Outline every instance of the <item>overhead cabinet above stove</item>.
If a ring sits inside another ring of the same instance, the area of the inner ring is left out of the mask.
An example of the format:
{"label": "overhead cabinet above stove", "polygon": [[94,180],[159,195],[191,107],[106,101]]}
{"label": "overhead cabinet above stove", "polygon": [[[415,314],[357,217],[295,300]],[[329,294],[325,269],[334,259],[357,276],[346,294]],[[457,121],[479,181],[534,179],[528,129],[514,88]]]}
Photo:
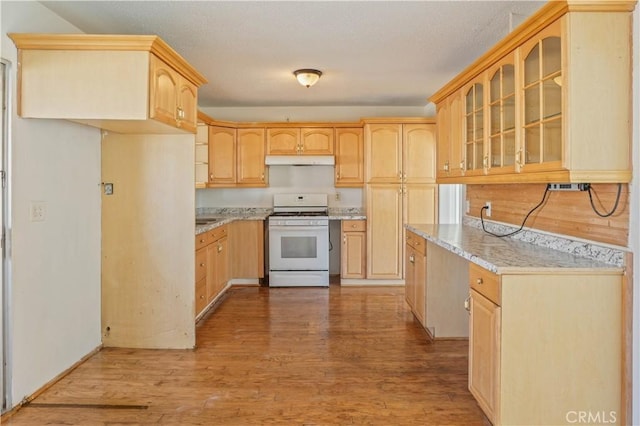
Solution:
{"label": "overhead cabinet above stove", "polygon": [[9,35],[19,50],[19,81],[18,114],[25,118],[65,119],[120,133],[195,133],[197,122],[197,88],[206,82],[205,78],[185,61],[181,56],[157,36],[102,35],[82,34],[14,34]]}

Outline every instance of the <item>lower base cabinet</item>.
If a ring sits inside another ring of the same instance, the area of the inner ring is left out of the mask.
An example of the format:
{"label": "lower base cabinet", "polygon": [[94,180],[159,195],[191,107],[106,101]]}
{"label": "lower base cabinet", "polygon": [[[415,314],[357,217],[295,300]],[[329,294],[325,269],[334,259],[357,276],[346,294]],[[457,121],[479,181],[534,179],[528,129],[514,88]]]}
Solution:
{"label": "lower base cabinet", "polygon": [[405,299],[418,321],[425,327],[426,323],[426,243],[425,239],[407,230],[405,239],[406,243],[405,255],[406,259],[405,264]]}
{"label": "lower base cabinet", "polygon": [[341,278],[348,279],[362,279],[366,278],[366,220],[343,220],[341,224],[342,236],[342,242],[343,246],[341,250]]}
{"label": "lower base cabinet", "polygon": [[196,248],[195,265],[196,269],[195,298],[195,313],[197,317],[218,295],[224,289],[229,279],[228,268],[228,231],[227,224],[207,232],[197,235],[195,239]]}
{"label": "lower base cabinet", "polygon": [[599,424],[619,424],[622,420],[621,379],[621,357],[622,351],[621,324],[622,272],[587,270],[540,271],[512,272],[496,275],[474,264],[470,264],[469,273],[470,296],[469,389],[493,425],[511,425],[520,424],[553,425],[576,423],[577,413],[586,413]]}

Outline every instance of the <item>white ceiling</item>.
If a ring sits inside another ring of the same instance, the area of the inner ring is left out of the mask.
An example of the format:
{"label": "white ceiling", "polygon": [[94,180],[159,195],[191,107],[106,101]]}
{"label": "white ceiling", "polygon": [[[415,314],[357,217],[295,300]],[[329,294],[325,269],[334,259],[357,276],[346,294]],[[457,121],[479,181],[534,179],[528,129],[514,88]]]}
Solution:
{"label": "white ceiling", "polygon": [[[541,1],[506,1],[41,1],[44,5],[86,33],[157,34],[177,51],[210,81],[199,90],[199,106],[204,107],[311,106],[426,106],[430,96],[527,17],[543,5]],[[324,74],[316,85],[308,89],[296,83],[292,72],[300,68],[317,68]]]}

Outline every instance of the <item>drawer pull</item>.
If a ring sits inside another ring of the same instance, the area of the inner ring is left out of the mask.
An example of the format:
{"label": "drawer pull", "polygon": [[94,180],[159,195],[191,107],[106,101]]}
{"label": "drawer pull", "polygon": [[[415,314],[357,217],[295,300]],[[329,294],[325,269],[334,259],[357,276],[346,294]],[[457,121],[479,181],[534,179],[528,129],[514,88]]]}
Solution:
{"label": "drawer pull", "polygon": [[477,278],[476,280],[476,284],[480,285],[483,284],[483,279],[481,278]]}

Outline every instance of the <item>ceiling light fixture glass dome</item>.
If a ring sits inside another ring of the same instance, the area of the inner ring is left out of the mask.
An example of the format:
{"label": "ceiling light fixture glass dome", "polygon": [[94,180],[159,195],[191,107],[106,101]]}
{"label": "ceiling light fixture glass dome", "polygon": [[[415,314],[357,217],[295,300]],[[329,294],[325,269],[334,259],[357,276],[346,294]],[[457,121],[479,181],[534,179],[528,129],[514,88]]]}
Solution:
{"label": "ceiling light fixture glass dome", "polygon": [[308,88],[314,85],[319,79],[322,74],[322,72],[318,70],[314,69],[300,69],[293,72],[299,83],[304,86]]}

